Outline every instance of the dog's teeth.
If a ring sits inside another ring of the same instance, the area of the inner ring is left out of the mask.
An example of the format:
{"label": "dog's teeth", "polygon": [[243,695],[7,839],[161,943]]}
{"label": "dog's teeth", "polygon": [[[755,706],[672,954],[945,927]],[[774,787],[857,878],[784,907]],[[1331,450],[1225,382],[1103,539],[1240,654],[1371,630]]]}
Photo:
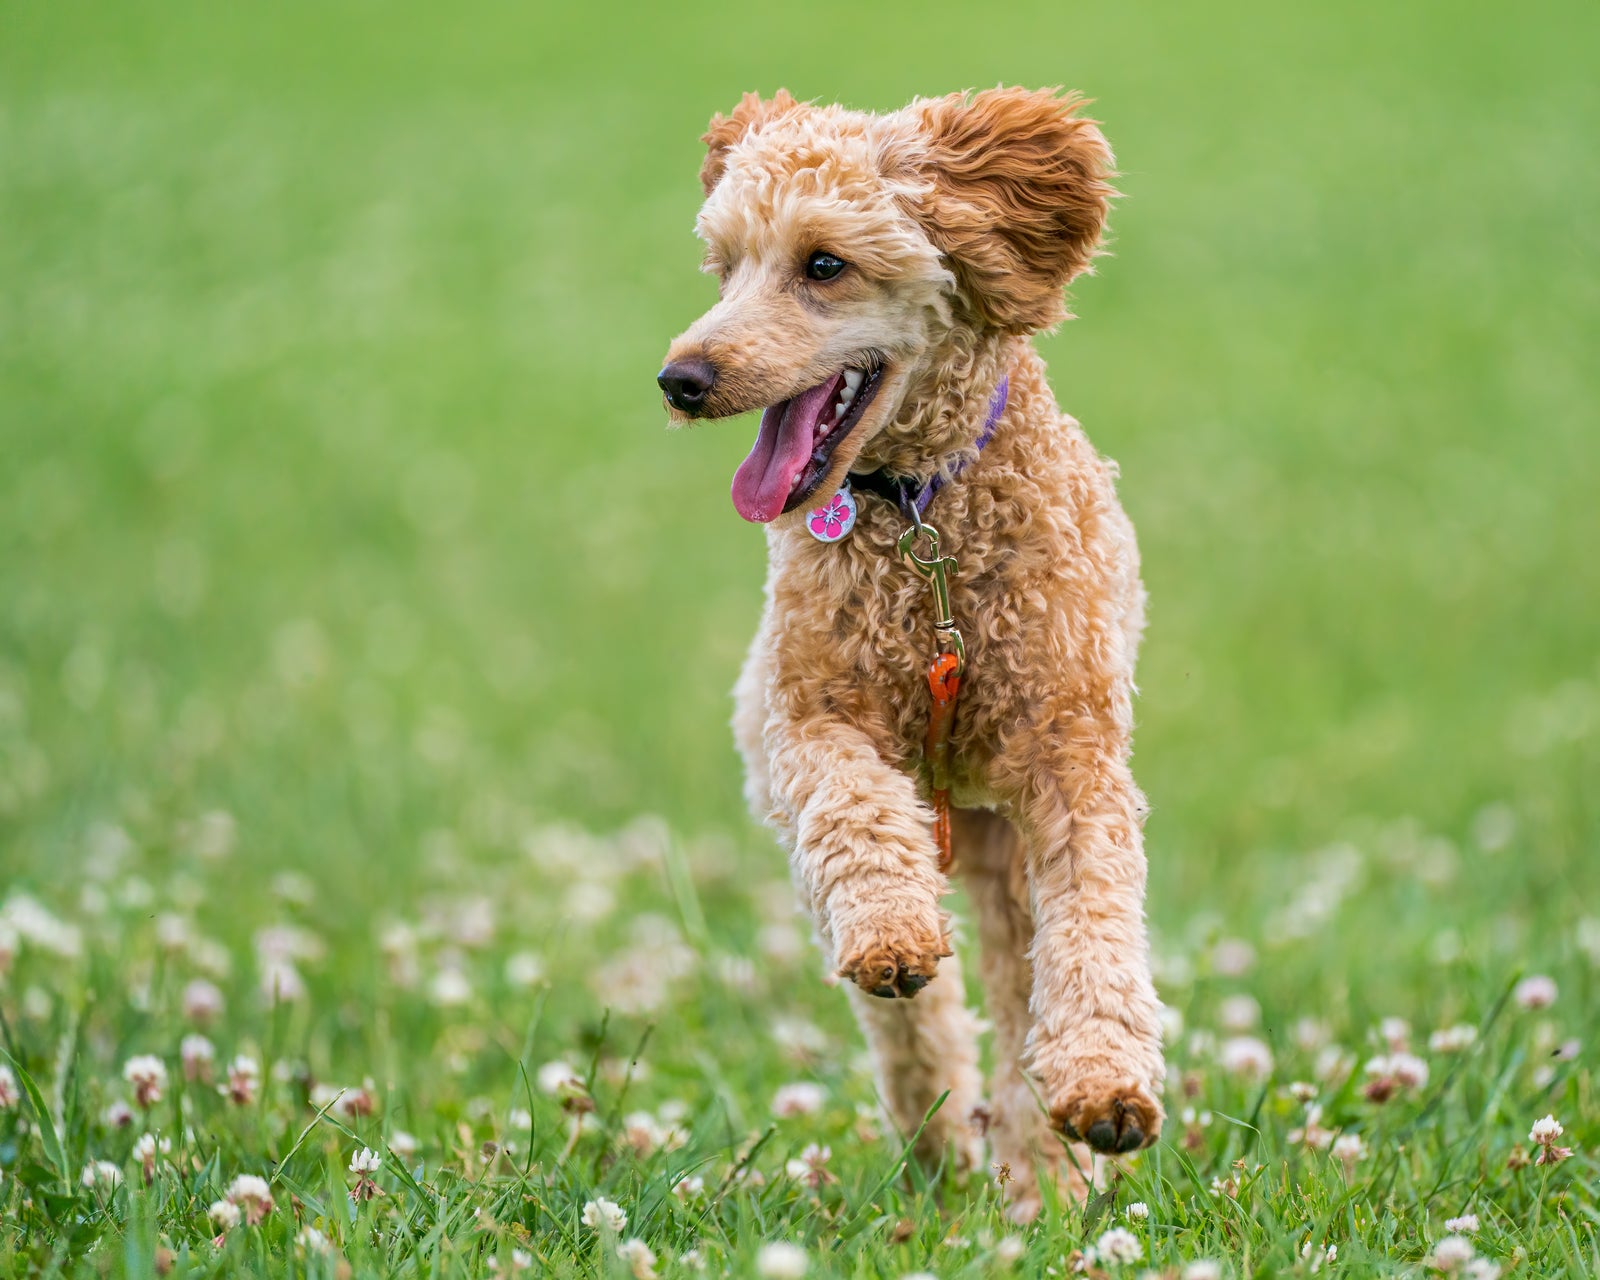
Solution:
{"label": "dog's teeth", "polygon": [[864,375],[862,371],[854,369],[847,369],[844,373],[844,381],[852,399],[864,379]]}
{"label": "dog's teeth", "polygon": [[847,405],[853,402],[857,390],[847,385],[842,387],[839,393],[839,402]]}
{"label": "dog's teeth", "polygon": [[847,410],[847,402],[842,399],[834,406],[833,419],[834,422],[838,422],[844,415]]}

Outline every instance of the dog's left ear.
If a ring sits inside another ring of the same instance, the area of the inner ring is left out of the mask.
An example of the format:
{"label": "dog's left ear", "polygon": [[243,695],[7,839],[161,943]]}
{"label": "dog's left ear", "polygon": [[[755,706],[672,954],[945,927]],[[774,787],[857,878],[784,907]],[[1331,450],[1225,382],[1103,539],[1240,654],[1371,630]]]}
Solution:
{"label": "dog's left ear", "polygon": [[956,276],[970,319],[1006,332],[1026,333],[1049,327],[1068,316],[1062,290],[1089,265],[1098,248],[1114,188],[1109,183],[1115,160],[1095,121],[1076,115],[1083,99],[1056,91],[1001,88],[914,103],[910,108],[928,148],[923,176],[930,185],[915,212]]}

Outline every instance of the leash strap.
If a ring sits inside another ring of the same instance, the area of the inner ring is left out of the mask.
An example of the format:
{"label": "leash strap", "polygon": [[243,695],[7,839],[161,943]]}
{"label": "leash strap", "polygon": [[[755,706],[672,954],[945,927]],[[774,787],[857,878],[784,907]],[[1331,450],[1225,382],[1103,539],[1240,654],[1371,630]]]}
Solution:
{"label": "leash strap", "polygon": [[[889,478],[880,472],[856,479],[859,486],[895,501],[910,523],[897,542],[897,551],[910,570],[928,582],[933,596],[935,652],[925,672],[932,700],[924,744],[924,756],[941,874],[949,872],[954,861],[949,807],[951,738],[962,676],[966,666],[964,642],[951,610],[949,583],[958,570],[955,557],[941,555],[939,532],[921,517],[945,483],[970,464],[970,458],[948,475],[938,472],[913,493],[914,480]],[[1009,375],[1005,376],[994,393],[985,426],[975,442],[978,453],[991,441],[1008,398]],[[926,540],[928,556],[918,555],[918,546]]]}

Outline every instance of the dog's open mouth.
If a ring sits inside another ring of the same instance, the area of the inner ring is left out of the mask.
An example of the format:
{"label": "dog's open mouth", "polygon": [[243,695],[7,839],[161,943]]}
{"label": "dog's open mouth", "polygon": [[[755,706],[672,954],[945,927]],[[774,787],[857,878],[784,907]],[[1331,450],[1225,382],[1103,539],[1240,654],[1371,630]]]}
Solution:
{"label": "dog's open mouth", "polygon": [[845,369],[820,384],[764,409],[755,445],[732,479],[732,500],[739,514],[748,521],[765,523],[804,504],[827,474],[834,452],[858,424],[882,381],[882,365]]}

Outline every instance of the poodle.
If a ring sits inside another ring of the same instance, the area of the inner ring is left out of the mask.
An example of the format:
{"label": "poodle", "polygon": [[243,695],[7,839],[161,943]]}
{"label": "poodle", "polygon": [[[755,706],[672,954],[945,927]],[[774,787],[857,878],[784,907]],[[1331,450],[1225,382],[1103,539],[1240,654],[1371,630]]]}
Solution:
{"label": "poodle", "polygon": [[[1112,190],[1112,152],[1074,94],[1004,88],[916,101],[888,115],[751,95],[709,123],[697,228],[720,300],[672,343],[658,380],[674,423],[762,411],[755,445],[731,482],[738,515],[766,526],[769,564],[762,621],[735,688],[735,731],[752,811],[776,831],[831,965],[845,984],[872,1051],[884,1105],[904,1134],[922,1128],[918,1156],[977,1166],[987,1137],[996,1166],[1009,1169],[1016,1217],[1038,1211],[1043,1177],[1083,1197],[1093,1153],[1127,1153],[1154,1142],[1163,1123],[1161,1030],[1144,920],[1143,797],[1129,769],[1134,668],[1145,608],[1134,532],[1115,495],[1116,469],[1058,407],[1030,336],[1067,318],[1063,290],[1097,255]],[[976,920],[995,1062],[985,1101],[977,1038],[943,903],[953,873],[963,879]],[[930,655],[961,678],[942,746],[928,728],[940,703]]]}

